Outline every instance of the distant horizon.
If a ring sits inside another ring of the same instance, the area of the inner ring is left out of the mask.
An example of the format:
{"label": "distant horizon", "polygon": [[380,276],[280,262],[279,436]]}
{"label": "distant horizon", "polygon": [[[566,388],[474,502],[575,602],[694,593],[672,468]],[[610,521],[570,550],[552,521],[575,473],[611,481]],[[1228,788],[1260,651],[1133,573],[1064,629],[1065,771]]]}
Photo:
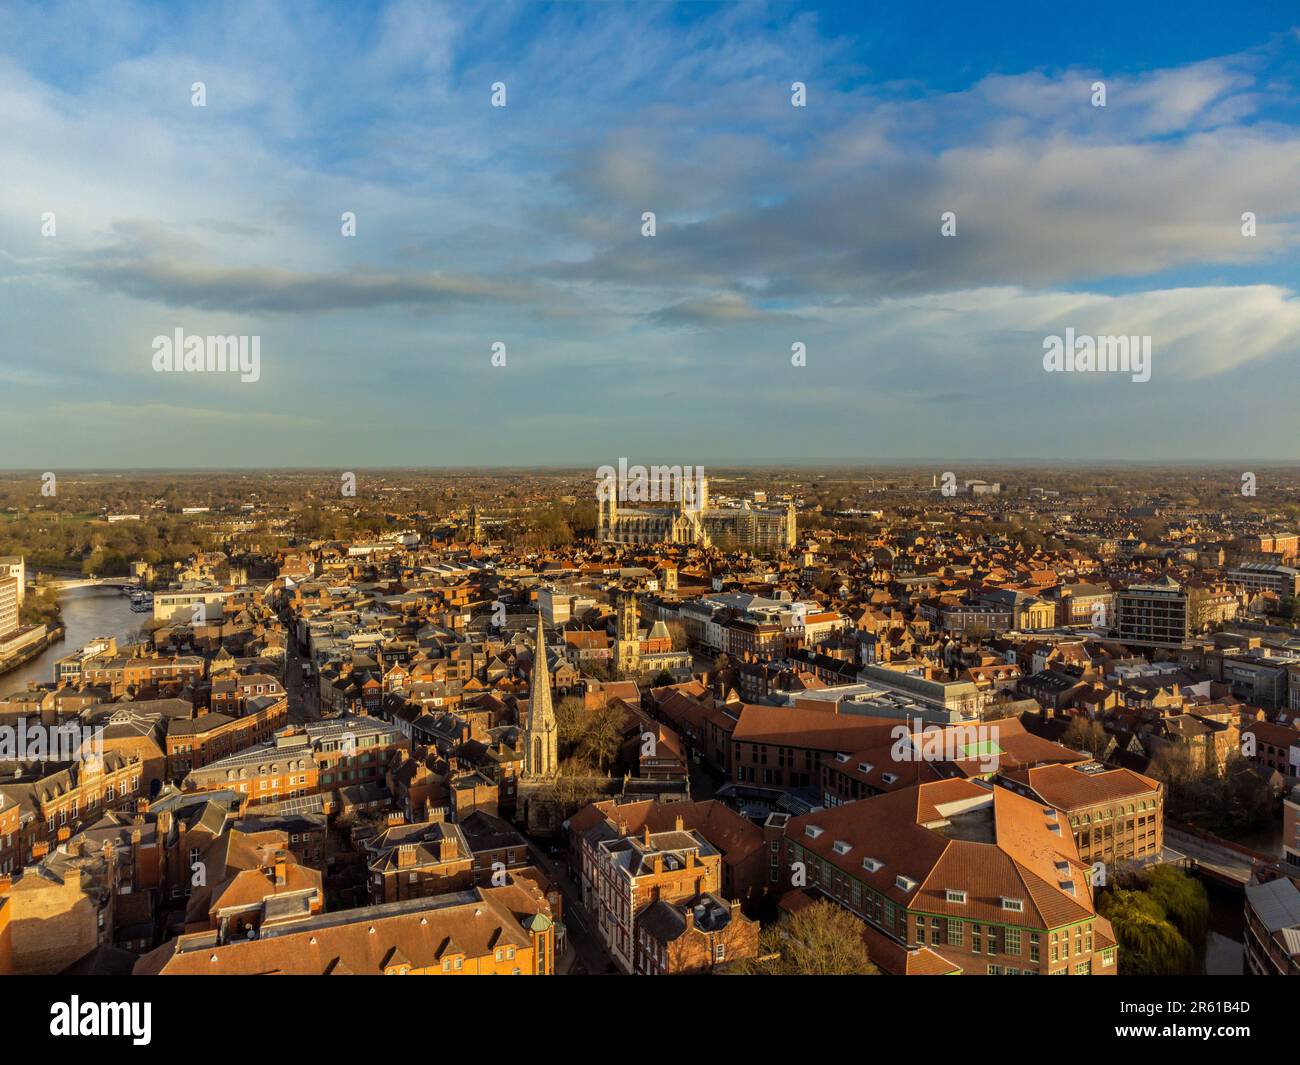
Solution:
{"label": "distant horizon", "polygon": [[[1259,468],[1300,468],[1300,459],[1258,459],[1097,460],[966,457],[960,462],[937,458],[918,458],[882,460],[814,459],[751,460],[744,462],[693,463],[706,471],[729,473],[766,472],[784,469],[814,471],[884,470],[915,472],[944,469],[974,473],[976,465],[1011,469],[1138,470],[1163,469],[1197,471],[1208,470],[1244,470],[1251,466]],[[345,468],[340,464],[307,466],[144,466],[56,467],[55,473],[95,475],[228,473],[232,474],[337,473]],[[607,458],[587,464],[563,463],[525,465],[488,464],[410,466],[388,465],[351,465],[347,470],[375,473],[532,473],[579,473],[590,467],[594,480],[597,468],[611,461]],[[0,478],[38,477],[42,471],[35,468],[0,470]],[[689,465],[678,461],[629,457],[629,463],[644,465]]]}

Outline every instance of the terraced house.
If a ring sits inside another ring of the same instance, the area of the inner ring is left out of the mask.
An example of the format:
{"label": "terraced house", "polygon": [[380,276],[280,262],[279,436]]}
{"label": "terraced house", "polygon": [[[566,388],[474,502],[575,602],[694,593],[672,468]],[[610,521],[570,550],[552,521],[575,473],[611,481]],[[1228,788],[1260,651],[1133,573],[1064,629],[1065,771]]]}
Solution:
{"label": "terraced house", "polygon": [[930,783],[793,818],[785,825],[784,866],[794,888],[781,905],[795,910],[811,896],[826,896],[865,920],[868,951],[882,970],[897,974],[930,973],[978,975],[1112,975],[1117,971],[1115,938],[1110,923],[1096,912],[1088,866],[1082,861],[1060,812],[1003,788],[965,779]]}

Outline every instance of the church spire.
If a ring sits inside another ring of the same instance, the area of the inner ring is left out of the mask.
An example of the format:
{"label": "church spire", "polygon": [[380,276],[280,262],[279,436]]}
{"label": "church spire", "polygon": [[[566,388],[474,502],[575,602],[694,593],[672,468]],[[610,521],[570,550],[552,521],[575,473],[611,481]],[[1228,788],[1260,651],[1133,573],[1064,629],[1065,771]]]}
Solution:
{"label": "church spire", "polygon": [[537,634],[529,699],[528,727],[525,736],[525,774],[530,777],[552,776],[557,769],[558,727],[553,708],[541,610],[539,605],[537,624]]}

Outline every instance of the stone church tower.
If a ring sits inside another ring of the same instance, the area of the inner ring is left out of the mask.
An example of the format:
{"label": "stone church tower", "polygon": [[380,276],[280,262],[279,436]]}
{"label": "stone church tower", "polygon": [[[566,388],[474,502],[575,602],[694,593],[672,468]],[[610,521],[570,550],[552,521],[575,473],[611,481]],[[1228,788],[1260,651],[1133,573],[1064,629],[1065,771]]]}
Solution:
{"label": "stone church tower", "polygon": [[534,780],[554,777],[558,767],[558,726],[553,707],[542,617],[539,609],[529,703],[528,724],[524,737],[525,778]]}
{"label": "stone church tower", "polygon": [[634,593],[624,593],[619,595],[617,602],[615,649],[615,662],[617,670],[623,674],[636,674],[639,665],[640,655],[640,642],[638,636],[638,614]]}

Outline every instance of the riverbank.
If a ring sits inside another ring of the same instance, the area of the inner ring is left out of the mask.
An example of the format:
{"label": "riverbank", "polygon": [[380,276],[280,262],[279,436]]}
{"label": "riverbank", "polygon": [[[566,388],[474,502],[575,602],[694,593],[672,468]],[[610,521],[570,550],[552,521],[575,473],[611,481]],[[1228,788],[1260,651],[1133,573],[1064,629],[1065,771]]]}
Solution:
{"label": "riverbank", "polygon": [[141,615],[131,612],[130,601],[115,588],[88,587],[64,591],[59,596],[63,627],[62,640],[51,640],[42,651],[23,663],[11,662],[7,671],[0,675],[0,697],[25,690],[31,681],[48,685],[54,678],[55,663],[58,659],[100,637],[126,638],[139,627]]}
{"label": "riverbank", "polygon": [[57,643],[61,642],[66,636],[66,627],[61,623],[47,629],[46,633],[41,638],[10,658],[0,659],[0,676],[10,673],[37,658]]}

